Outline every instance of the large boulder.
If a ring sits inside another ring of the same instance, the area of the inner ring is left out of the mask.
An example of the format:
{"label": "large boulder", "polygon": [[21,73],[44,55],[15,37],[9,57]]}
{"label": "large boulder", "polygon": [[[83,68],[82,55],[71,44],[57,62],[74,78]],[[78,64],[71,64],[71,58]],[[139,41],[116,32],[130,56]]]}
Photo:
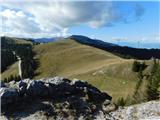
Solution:
{"label": "large boulder", "polygon": [[26,92],[27,95],[34,97],[44,97],[48,96],[48,89],[44,82],[42,81],[35,80],[31,80],[28,84]]}
{"label": "large boulder", "polygon": [[110,102],[112,101],[108,100],[105,100],[102,104],[102,110],[106,113],[108,113],[117,109],[116,105]]}
{"label": "large boulder", "polygon": [[18,98],[18,93],[17,89],[11,88],[2,87],[1,89],[0,87],[0,91],[1,103],[2,106],[7,104],[14,103]]}

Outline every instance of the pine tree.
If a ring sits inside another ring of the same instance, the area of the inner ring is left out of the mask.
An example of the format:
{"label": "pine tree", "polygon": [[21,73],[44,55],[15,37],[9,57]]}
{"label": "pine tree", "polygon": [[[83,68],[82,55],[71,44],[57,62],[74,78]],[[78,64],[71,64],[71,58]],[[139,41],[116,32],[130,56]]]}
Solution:
{"label": "pine tree", "polygon": [[160,88],[160,64],[155,60],[154,59],[154,64],[152,70],[150,78],[148,79],[147,90],[147,99],[150,100],[154,100],[159,99],[160,95],[159,97],[160,93],[160,90],[159,92]]}

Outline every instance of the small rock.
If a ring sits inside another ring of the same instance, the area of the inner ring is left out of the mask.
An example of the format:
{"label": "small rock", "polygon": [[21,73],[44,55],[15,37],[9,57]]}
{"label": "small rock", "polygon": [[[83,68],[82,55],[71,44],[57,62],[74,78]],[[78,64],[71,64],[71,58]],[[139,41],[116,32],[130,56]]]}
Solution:
{"label": "small rock", "polygon": [[107,106],[108,105],[112,102],[109,100],[105,100],[103,103],[103,105]]}
{"label": "small rock", "polygon": [[57,77],[59,76],[52,78],[47,80],[48,83],[51,83],[57,85],[64,83],[70,83],[71,81],[65,78],[61,77]]}
{"label": "small rock", "polygon": [[105,101],[102,105],[102,110],[106,113],[108,113],[112,111],[116,110],[116,105],[112,103],[108,104],[109,103]]}
{"label": "small rock", "polygon": [[90,105],[92,106],[90,107],[93,114],[97,109],[97,106],[93,104],[94,105]]}
{"label": "small rock", "polygon": [[10,81],[8,84],[9,87],[12,88],[18,89],[18,85],[16,81],[12,80],[14,81]]}

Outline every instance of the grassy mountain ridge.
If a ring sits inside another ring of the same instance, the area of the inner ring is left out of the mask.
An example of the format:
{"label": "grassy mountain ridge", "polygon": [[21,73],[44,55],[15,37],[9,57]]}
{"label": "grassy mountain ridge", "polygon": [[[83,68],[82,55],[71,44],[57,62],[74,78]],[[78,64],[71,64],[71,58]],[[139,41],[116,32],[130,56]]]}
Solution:
{"label": "grassy mountain ridge", "polygon": [[3,36],[2,38],[1,36],[2,47],[7,44],[33,44],[33,41],[30,39],[21,38],[11,37]]}
{"label": "grassy mountain ridge", "polygon": [[[41,61],[39,62],[41,62],[46,64],[41,64],[38,72],[42,73],[42,74],[46,72],[47,70],[45,70],[51,67],[49,66],[53,66],[53,69],[56,69],[50,71],[56,71],[56,74],[55,72],[51,73],[50,74],[48,69],[48,74],[48,75],[45,76],[49,76],[49,74],[55,75],[59,73],[62,75],[67,76],[74,74],[77,70],[78,72],[76,73],[79,73],[87,71],[89,69],[96,69],[94,68],[101,65],[102,67],[106,60],[120,59],[122,59],[118,57],[113,55],[112,54],[96,48],[84,45],[82,45],[73,40],[69,39],[67,40],[62,40],[57,42],[46,44],[35,46],[34,50],[37,55],[36,57]],[[43,71],[45,72],[40,72]]]}
{"label": "grassy mountain ridge", "polygon": [[56,75],[65,77],[73,79],[74,78],[81,79],[85,80],[99,88],[104,91],[106,91],[113,96],[114,100],[121,96],[127,97],[128,94],[133,92],[134,91],[134,87],[136,83],[136,74],[131,70],[133,61],[132,59],[126,60],[128,59],[124,59],[105,51],[94,47],[81,44],[76,41],[72,39],[66,39],[59,41],[45,44],[37,45],[33,49],[36,54],[35,58],[39,60],[40,63],[38,68],[36,72],[37,72],[37,76],[34,77],[36,78],[49,77],[56,76]]}
{"label": "grassy mountain ridge", "polygon": [[[85,80],[94,85],[100,89],[104,91],[106,91],[112,96],[115,101],[120,97],[126,97],[130,94],[131,95],[134,91],[135,86],[137,82],[137,74],[132,71],[132,65],[134,60],[132,59],[124,59],[111,53],[93,46],[88,45],[79,43],[77,40],[72,39],[68,38],[68,39],[59,40],[59,41],[42,44],[34,45],[33,44],[32,49],[35,54],[34,59],[36,59],[39,63],[36,70],[34,72],[36,73],[34,77],[34,79],[36,79],[46,77],[61,76],[73,79],[74,78],[81,79]],[[16,71],[15,69],[16,63],[15,63],[2,73],[2,79],[4,75],[5,76],[9,75],[9,73],[13,73],[10,71]],[[107,44],[112,46],[114,46],[111,44]]]}

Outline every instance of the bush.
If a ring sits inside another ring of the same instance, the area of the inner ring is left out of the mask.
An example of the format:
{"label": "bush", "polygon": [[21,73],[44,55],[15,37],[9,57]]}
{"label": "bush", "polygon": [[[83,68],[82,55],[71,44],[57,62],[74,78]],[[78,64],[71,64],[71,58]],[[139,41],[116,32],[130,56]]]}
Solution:
{"label": "bush", "polygon": [[152,70],[151,75],[148,80],[147,89],[147,99],[150,100],[155,100],[160,98],[160,90],[159,92],[160,86],[160,64],[154,60],[154,64]]}
{"label": "bush", "polygon": [[7,78],[4,78],[3,81],[7,83],[14,80],[15,81],[20,81],[21,79],[19,75],[17,76],[16,74],[15,76],[11,75]]}
{"label": "bush", "polygon": [[143,63],[136,61],[134,61],[132,67],[132,71],[137,72],[143,71],[147,66],[144,61]]}
{"label": "bush", "polygon": [[145,90],[143,90],[143,86],[144,82],[145,82],[143,78],[144,78],[144,74],[143,73],[144,69],[148,66],[144,63],[146,62],[141,62],[143,63],[136,61],[135,60],[132,67],[132,71],[137,72],[137,78],[138,76],[137,81],[135,88],[135,90],[132,97],[132,102],[133,104],[138,103],[142,103],[140,102],[146,101]]}
{"label": "bush", "polygon": [[116,105],[121,106],[125,106],[126,104],[126,100],[122,97],[121,97],[117,100]]}

